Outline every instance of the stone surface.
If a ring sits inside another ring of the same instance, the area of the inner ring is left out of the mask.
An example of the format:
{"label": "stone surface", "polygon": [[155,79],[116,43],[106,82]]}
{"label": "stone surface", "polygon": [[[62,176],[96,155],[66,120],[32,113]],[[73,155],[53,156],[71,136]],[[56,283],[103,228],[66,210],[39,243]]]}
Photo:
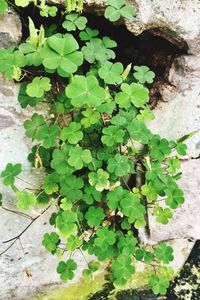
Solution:
{"label": "stone surface", "polygon": [[185,203],[181,207],[174,211],[174,216],[167,225],[157,224],[154,219],[151,215],[151,210],[149,210],[149,219],[150,225],[151,239],[155,241],[159,241],[179,238],[186,239],[193,239],[195,240],[200,239],[200,217],[199,219],[200,211],[200,188],[199,190],[200,182],[200,159],[191,159],[191,160],[183,162],[181,170],[183,173],[183,177],[180,179],[179,184],[184,191],[185,197]]}
{"label": "stone surface", "polygon": [[[134,7],[135,7],[137,12],[135,17],[131,20],[123,20],[127,27],[133,34],[138,35],[147,30],[151,30],[154,34],[161,35],[173,43],[177,44],[181,47],[188,47],[190,53],[197,54],[199,53],[200,45],[200,2],[197,0],[167,0],[163,1],[157,0],[138,0],[132,1],[125,1]],[[89,10],[95,10],[99,13],[103,13],[108,1],[103,0],[87,0],[85,5],[87,6]],[[53,0],[58,3],[63,1]]]}
{"label": "stone surface", "polygon": [[[43,291],[47,286],[50,287],[61,283],[55,269],[59,261],[45,250],[41,243],[44,233],[53,231],[52,227],[47,224],[52,210],[50,210],[37,220],[21,238],[22,246],[18,240],[13,247],[0,258],[0,285],[1,287],[0,300],[19,300],[30,298],[39,292]],[[26,158],[30,150],[31,143],[25,136],[25,132],[23,126],[23,122],[32,115],[32,109],[21,109],[17,100],[18,90],[19,86],[0,77],[0,82],[0,170],[2,170],[8,162],[17,163],[21,163],[23,167],[23,174],[19,177],[32,184],[30,185],[18,180],[16,184],[20,189],[32,188],[38,185],[38,179],[33,172],[29,163]],[[4,251],[10,244],[2,244],[2,242],[16,236],[29,224],[30,220],[1,209],[0,226],[0,252]],[[8,188],[3,187],[1,182],[1,191],[3,195],[3,205],[7,208],[16,210],[16,198],[13,192]],[[82,270],[86,264],[81,254],[78,252],[74,254],[74,258],[80,267],[74,280],[75,282],[80,277]],[[37,216],[43,209],[28,212],[34,217]],[[37,113],[46,112],[48,108],[38,107]],[[26,277],[29,272],[31,277]]]}
{"label": "stone surface", "polygon": [[0,16],[0,48],[5,48],[10,46],[10,45],[19,43],[22,34],[21,27],[21,23],[19,17],[11,11],[7,11],[3,16]]}

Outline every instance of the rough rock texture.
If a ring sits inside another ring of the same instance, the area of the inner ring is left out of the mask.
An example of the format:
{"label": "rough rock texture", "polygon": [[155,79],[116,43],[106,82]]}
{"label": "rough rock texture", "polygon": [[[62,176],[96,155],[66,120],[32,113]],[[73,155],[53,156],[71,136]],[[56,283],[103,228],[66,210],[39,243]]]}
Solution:
{"label": "rough rock texture", "polygon": [[[162,98],[155,110],[156,119],[149,126],[153,131],[169,138],[175,139],[194,130],[198,132],[188,141],[189,153],[182,165],[183,177],[180,182],[185,192],[186,202],[175,214],[175,218],[167,226],[157,225],[150,216],[150,223],[151,241],[157,241],[176,238],[173,245],[177,254],[173,265],[177,270],[184,261],[193,244],[187,241],[188,238],[198,239],[200,226],[199,219],[200,205],[199,182],[200,174],[198,166],[200,159],[196,159],[200,154],[200,59],[198,55],[200,48],[200,2],[196,0],[167,0],[163,1],[157,0],[139,0],[128,2],[137,4],[137,15],[130,21],[125,21],[128,29],[136,35],[147,29],[151,29],[154,33],[162,36],[184,48],[188,47],[190,55],[177,58],[170,70],[169,77],[170,86],[161,91]],[[35,223],[22,239],[24,251],[21,247],[19,242],[2,257],[0,263],[0,283],[1,287],[0,300],[27,299],[45,287],[58,284],[59,280],[55,272],[56,260],[44,250],[41,244],[43,233],[48,230],[47,220],[50,210],[44,216]],[[26,159],[26,155],[30,147],[30,143],[25,137],[22,124],[24,120],[30,116],[31,111],[21,110],[17,102],[18,86],[6,81],[0,78],[0,87],[0,169],[4,168],[7,162],[21,162],[25,168],[24,178],[29,181],[35,178]],[[21,34],[21,26],[18,18],[9,12],[5,17],[0,17],[0,47],[6,47],[19,41]],[[0,227],[0,241],[4,240],[14,236],[24,228],[26,222],[22,222],[20,217],[1,210]],[[99,13],[103,12],[106,1],[87,0],[87,9],[95,8]],[[15,199],[12,192],[4,189],[5,205],[10,208],[14,208]],[[85,264],[83,258],[77,253],[76,259],[81,267]],[[5,245],[1,244],[0,252],[5,249]],[[26,278],[29,271],[32,277]],[[39,213],[32,211],[32,215]],[[57,3],[61,1],[53,0]]]}
{"label": "rough rock texture", "polygon": [[[49,217],[52,211],[47,211],[42,217],[37,220],[21,238],[22,247],[18,240],[13,247],[0,258],[0,283],[1,289],[0,296],[0,300],[15,300],[30,299],[39,292],[44,291],[48,286],[48,292],[50,287],[60,283],[59,277],[56,271],[58,260],[45,250],[41,243],[44,233],[53,230],[48,223]],[[35,186],[29,185],[22,181],[18,180],[16,184],[20,189],[37,187],[38,177],[33,172],[29,163],[26,159],[32,144],[30,140],[25,137],[25,131],[23,127],[23,122],[32,116],[33,110],[29,109],[22,109],[17,100],[19,85],[6,80],[0,75],[0,170],[3,170],[8,162],[15,163],[21,163],[24,171],[20,177]],[[0,253],[6,249],[10,244],[3,244],[2,242],[18,235],[29,224],[30,220],[4,210],[0,208]],[[7,20],[5,16],[0,18],[0,32],[5,32],[5,35],[0,36],[0,46],[9,46],[14,43],[17,43],[21,33],[21,26],[18,18],[14,15],[9,14]],[[3,186],[0,181],[1,191],[3,195],[3,206],[10,209],[16,210],[16,198],[12,190]],[[75,279],[75,281],[79,278],[85,263],[83,258],[80,253],[76,253],[75,258],[80,267],[80,272]],[[38,113],[44,113],[48,111],[47,107],[42,106],[38,108]],[[28,212],[34,217],[38,215],[42,210]]]}
{"label": "rough rock texture", "polygon": [[[41,241],[45,232],[51,232],[52,228],[48,223],[49,218],[52,211],[47,211],[42,217],[37,220],[21,238],[22,246],[18,240],[13,247],[0,258],[0,283],[1,289],[0,296],[0,300],[21,300],[33,297],[35,294],[44,290],[46,286],[50,287],[60,283],[59,277],[56,272],[56,267],[58,263],[58,259],[54,257],[43,248]],[[21,163],[23,167],[23,174],[19,177],[37,187],[38,180],[32,170],[26,158],[30,150],[31,143],[25,136],[25,132],[23,126],[23,122],[32,115],[32,111],[21,109],[17,100],[18,90],[19,86],[2,78],[0,78],[0,165],[0,170],[2,170],[8,162],[17,163]],[[16,236],[29,224],[30,220],[24,218],[1,209],[0,226],[0,252],[4,251],[10,244],[2,244],[2,242]],[[13,192],[1,185],[1,191],[3,195],[3,206],[10,209],[16,210],[16,198]],[[80,277],[82,270],[86,264],[81,254],[77,252],[74,257],[80,267],[79,272],[75,278],[75,282]],[[21,189],[34,187],[19,180],[15,184]],[[34,218],[43,210],[42,209],[29,212]],[[47,108],[39,107],[38,114],[47,110]],[[26,276],[30,273],[30,277]]]}
{"label": "rough rock texture", "polygon": [[22,33],[21,32],[21,23],[19,19],[12,11],[9,11],[4,14],[4,15],[0,17],[0,48],[5,48],[11,45],[12,44],[16,44],[20,41]]}
{"label": "rough rock texture", "polygon": [[[141,34],[144,30],[151,30],[156,34],[160,35],[166,38],[172,42],[177,44],[183,47],[188,47],[190,53],[197,54],[199,53],[200,45],[200,2],[197,0],[167,0],[163,1],[157,0],[136,0],[134,1],[130,0],[126,2],[136,8],[137,12],[135,17],[131,20],[126,20],[124,21],[127,27],[133,34],[137,35]],[[86,4],[90,10],[90,6],[95,9],[96,7],[97,12],[102,13],[107,3],[107,0],[87,0]],[[53,0],[58,3],[63,1]]]}

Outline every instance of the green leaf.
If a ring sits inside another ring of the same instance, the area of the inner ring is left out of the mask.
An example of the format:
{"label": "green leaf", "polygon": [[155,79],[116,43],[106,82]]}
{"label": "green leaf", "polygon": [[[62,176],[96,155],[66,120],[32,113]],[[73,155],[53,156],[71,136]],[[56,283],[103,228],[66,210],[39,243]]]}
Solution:
{"label": "green leaf", "polygon": [[27,85],[26,92],[28,96],[33,97],[40,98],[44,96],[44,92],[47,91],[49,91],[51,88],[50,79],[46,77],[35,77],[32,81],[32,82]]}
{"label": "green leaf", "polygon": [[37,139],[37,137],[41,129],[45,124],[45,121],[43,116],[36,113],[34,113],[31,118],[31,120],[26,120],[24,123],[24,127],[26,130],[26,135],[30,138]]}
{"label": "green leaf", "polygon": [[107,250],[107,248],[115,243],[116,239],[115,233],[107,228],[108,227],[104,227],[99,229],[96,231],[96,237],[94,241],[95,245],[101,248],[101,250]]}
{"label": "green leaf", "polygon": [[60,213],[59,214],[56,218],[56,226],[59,230],[62,235],[68,237],[71,235],[76,235],[77,233],[77,224],[76,226],[77,219],[77,215],[75,212],[71,211],[64,211]]}
{"label": "green leaf", "polygon": [[32,0],[15,0],[15,3],[17,6],[24,7],[28,6],[29,4]]}
{"label": "green leaf", "polygon": [[137,115],[136,118],[141,121],[145,121],[154,120],[155,118],[154,114],[147,108],[143,108],[145,109],[140,110],[140,114]]}
{"label": "green leaf", "polygon": [[70,34],[66,34],[63,36],[59,34],[56,34],[48,38],[41,51],[41,54],[43,58],[43,63],[44,67],[49,69],[52,70],[57,70],[57,71],[62,73],[63,75],[63,72],[68,74],[76,72],[79,66],[81,66],[83,62],[83,56],[81,52],[76,50],[80,49],[79,48],[79,46],[77,42],[74,37]]}
{"label": "green leaf", "polygon": [[176,186],[178,185],[174,185],[172,184],[168,186],[166,190],[165,188],[165,192],[167,196],[167,199],[165,200],[166,204],[170,206],[170,208],[175,209],[179,206],[185,202],[183,191]]}
{"label": "green leaf", "polygon": [[93,76],[89,76],[85,77],[86,76],[75,75],[73,78],[71,83],[67,86],[66,91],[66,96],[70,98],[71,102],[74,107],[80,107],[86,104],[90,107],[95,107],[101,104],[101,103],[105,98],[105,91],[101,86],[100,88],[99,83],[97,79]]}
{"label": "green leaf", "polygon": [[144,123],[144,122],[135,119],[128,125],[127,129],[130,135],[130,136],[133,140],[140,141],[145,144],[147,144],[150,138],[151,138],[151,134],[149,130]]}
{"label": "green leaf", "polygon": [[82,169],[85,164],[88,165],[91,161],[92,163],[92,156],[90,150],[86,149],[83,150],[82,148],[77,146],[78,147],[72,148],[69,152],[69,157],[68,161],[69,165],[73,167],[77,170],[78,170]]}
{"label": "green leaf", "polygon": [[155,205],[153,212],[153,216],[155,216],[157,222],[166,225],[164,224],[168,224],[169,220],[170,219],[174,216],[173,215],[170,209],[168,208],[163,209],[162,207],[156,206]]}
{"label": "green leaf", "polygon": [[131,106],[131,102],[135,107],[139,108],[144,106],[149,100],[149,90],[142,85],[137,83],[131,83],[130,85],[126,83],[121,84],[121,88],[122,92],[117,93],[115,98],[115,102],[122,108],[128,108]]}
{"label": "green leaf", "polygon": [[91,108],[87,108],[86,110],[82,112],[82,113],[84,117],[84,118],[81,119],[81,124],[86,128],[87,128],[95,124],[99,121],[100,117],[100,113],[96,111]]}
{"label": "green leaf", "polygon": [[90,185],[95,187],[96,190],[101,192],[102,191],[105,189],[109,189],[110,184],[108,178],[109,180],[109,173],[108,173],[102,169],[98,169],[97,172],[90,172],[88,176],[89,177],[89,181]]}
{"label": "green leaf", "polygon": [[77,268],[77,264],[75,263],[73,259],[68,259],[66,262],[62,261],[58,264],[57,271],[60,275],[61,280],[65,281],[70,280],[72,280],[74,277],[74,272]]}
{"label": "green leaf", "polygon": [[63,128],[60,136],[62,141],[67,141],[71,144],[77,144],[83,138],[83,134],[81,130],[81,123],[71,122],[68,127]]}
{"label": "green leaf", "polygon": [[174,258],[173,255],[173,249],[165,243],[161,243],[160,245],[155,248],[154,253],[155,256],[157,260],[162,261],[167,264],[171,262],[171,260],[172,262]]}
{"label": "green leaf", "polygon": [[26,89],[27,89],[27,85],[26,83],[22,83],[20,86],[20,88],[18,96],[18,100],[22,108],[26,108],[28,105],[32,107],[35,107],[38,103],[39,102],[43,99],[41,98],[31,97],[27,94]]}
{"label": "green leaf", "polygon": [[43,238],[42,244],[45,248],[46,250],[50,252],[54,252],[56,249],[60,239],[57,233],[53,232],[49,234],[47,233],[45,234]]}
{"label": "green leaf", "polygon": [[3,184],[6,186],[13,185],[15,180],[15,177],[19,175],[21,173],[22,169],[22,168],[21,164],[17,164],[13,165],[12,163],[8,163],[6,166],[6,168],[1,172],[1,176],[3,179]]}
{"label": "green leaf", "polygon": [[128,158],[128,157],[121,155],[118,153],[112,158],[108,159],[108,164],[107,169],[110,173],[114,173],[117,176],[124,176],[131,172],[132,168],[131,169],[131,164]]}
{"label": "green leaf", "polygon": [[159,277],[156,275],[152,275],[149,281],[149,285],[151,286],[154,293],[154,294],[158,295],[157,294],[165,295],[167,291],[167,289],[169,286],[169,282],[168,278],[164,275],[159,275]]}
{"label": "green leaf", "polygon": [[89,205],[93,204],[94,202],[95,201],[100,202],[102,197],[101,193],[97,191],[94,187],[88,185],[84,187],[84,191],[83,200]]}
{"label": "green leaf", "polygon": [[132,276],[135,272],[135,269],[132,264],[132,260],[130,256],[120,255],[112,263],[112,278],[115,286],[122,286],[126,284],[128,280],[130,280]]}
{"label": "green leaf", "polygon": [[87,18],[79,15],[78,13],[69,13],[71,14],[66,15],[65,20],[62,25],[67,31],[75,31],[76,29],[76,28],[80,30],[84,30],[86,26],[87,22]]}
{"label": "green leaf", "polygon": [[98,36],[99,32],[98,30],[89,28],[90,27],[86,27],[85,31],[80,32],[79,36],[82,41],[88,41],[97,36]]}
{"label": "green leaf", "polygon": [[3,15],[8,8],[7,2],[4,0],[0,0],[0,15]]}
{"label": "green leaf", "polygon": [[[139,196],[130,192],[127,192],[127,194],[125,194],[120,203],[122,213],[126,216],[127,216],[130,223],[133,223],[138,220],[144,219],[144,216],[146,212],[146,210],[143,204],[141,204]],[[142,226],[145,224],[141,224]],[[139,224],[140,226],[140,223]]]}
{"label": "green leaf", "polygon": [[158,196],[157,192],[153,184],[151,182],[147,184],[146,184],[141,187],[142,191],[141,190],[142,195],[146,196],[148,201],[148,202],[152,203],[150,202],[155,202],[157,200]]}
{"label": "green leaf", "polygon": [[77,177],[74,175],[67,176],[65,175],[60,179],[60,183],[61,189],[60,191],[61,195],[66,196],[69,200],[74,202],[75,201],[80,200],[82,197],[82,193],[81,189],[82,189],[84,184],[82,179],[81,177]]}
{"label": "green leaf", "polygon": [[114,22],[118,20],[122,16],[129,19],[133,17],[135,12],[133,8],[130,6],[126,5],[125,1],[123,0],[108,0],[108,4],[109,4],[107,8],[106,9],[104,14],[105,18],[109,19],[109,21]]}
{"label": "green leaf", "polygon": [[110,62],[105,62],[99,70],[98,73],[100,77],[101,78],[106,82],[104,83],[111,84],[119,84],[123,81],[122,77],[123,69],[123,65],[120,63],[114,63],[114,64]]}
{"label": "green leaf", "polygon": [[158,136],[154,136],[150,141],[149,143],[150,147],[150,155],[151,157],[160,161],[162,161],[165,157],[171,153],[171,151],[169,143],[166,139],[162,139]]}
{"label": "green leaf", "polygon": [[71,251],[72,252],[76,249],[80,247],[82,243],[82,241],[77,237],[73,235],[69,236],[67,240],[67,244],[66,246],[67,250]]}
{"label": "green leaf", "polygon": [[99,61],[100,63],[104,63],[108,60],[113,59],[115,59],[115,52],[112,50],[111,49],[117,46],[116,42],[107,37],[104,37],[102,40],[98,38],[93,38],[88,42],[86,42],[86,46],[83,46],[81,50],[84,56],[84,59],[90,63],[91,64],[92,64],[96,61]]}
{"label": "green leaf", "polygon": [[87,224],[92,228],[96,226],[99,226],[105,217],[104,210],[100,207],[96,208],[92,206],[93,207],[89,207],[89,208],[85,215],[85,219],[87,220]]}
{"label": "green leaf", "polygon": [[110,147],[114,146],[115,145],[123,142],[124,135],[125,135],[124,131],[120,129],[116,126],[111,125],[107,127],[104,127],[102,131],[103,135],[101,139],[102,143]]}
{"label": "green leaf", "polygon": [[35,205],[36,205],[36,199],[35,195],[26,191],[17,191],[16,194],[18,199],[17,206],[19,208],[24,210],[28,210],[29,209]]}
{"label": "green leaf", "polygon": [[134,72],[134,76],[139,82],[139,83],[143,84],[147,82],[147,83],[151,84],[152,83],[154,78],[155,78],[155,73],[151,71],[150,70],[147,66],[135,66],[134,69],[137,72]]}
{"label": "green leaf", "polygon": [[117,210],[119,208],[120,204],[120,202],[124,196],[124,191],[122,187],[120,186],[119,186],[114,189],[115,190],[109,191],[109,193],[107,195],[108,202],[107,204],[109,208],[113,211]]}
{"label": "green leaf", "polygon": [[63,149],[56,149],[53,151],[51,163],[51,167],[59,174],[63,174],[70,175],[74,170],[74,168],[73,168],[68,164],[69,152],[72,146],[64,145],[65,146],[61,148]]}
{"label": "green leaf", "polygon": [[173,158],[175,159],[171,159],[167,160],[167,163],[169,167],[168,168],[169,174],[170,172],[173,176],[177,171],[179,168],[180,170],[180,160],[177,158]]}
{"label": "green leaf", "polygon": [[187,155],[187,151],[186,151],[187,149],[187,145],[182,143],[180,143],[176,146],[176,150],[179,155],[183,156]]}
{"label": "green leaf", "polygon": [[43,186],[44,190],[46,194],[50,195],[58,191],[59,187],[58,185],[59,181],[59,175],[55,172],[50,174],[49,174],[45,176]]}
{"label": "green leaf", "polygon": [[134,237],[132,232],[130,231],[125,235],[123,235],[119,236],[117,246],[121,254],[123,254],[127,256],[132,255],[135,253],[136,249],[137,239]]}

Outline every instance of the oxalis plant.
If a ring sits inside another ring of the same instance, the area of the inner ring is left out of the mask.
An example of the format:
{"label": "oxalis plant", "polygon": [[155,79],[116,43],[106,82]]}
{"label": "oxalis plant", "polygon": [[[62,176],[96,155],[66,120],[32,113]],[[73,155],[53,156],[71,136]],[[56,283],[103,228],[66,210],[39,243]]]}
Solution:
{"label": "oxalis plant", "polygon": [[[49,104],[52,112],[46,117],[35,112],[24,124],[26,135],[35,143],[28,158],[33,167],[40,170],[42,180],[40,186],[31,191],[28,188],[21,190],[15,182],[22,170],[21,164],[8,163],[1,175],[4,185],[11,188],[17,197],[18,214],[30,218],[30,224],[17,236],[5,242],[10,246],[0,254],[5,253],[38,218],[50,208],[55,208],[49,220],[53,231],[45,234],[42,243],[45,249],[60,260],[57,271],[63,281],[72,280],[78,266],[73,257],[75,252],[79,251],[85,259],[84,251],[97,258],[87,263],[87,267],[83,272],[83,276],[88,279],[98,270],[102,262],[107,261],[110,277],[115,286],[123,286],[135,275],[137,262],[138,261],[150,266],[153,274],[149,279],[149,284],[155,294],[165,294],[174,272],[168,265],[173,259],[173,249],[164,242],[157,245],[141,245],[138,233],[139,229],[148,227],[148,213],[152,215],[158,223],[167,224],[173,215],[173,211],[184,202],[183,191],[177,186],[177,181],[180,177],[180,157],[186,155],[185,136],[176,141],[170,141],[151,132],[144,122],[154,119],[149,107],[149,91],[147,87],[153,82],[155,75],[147,66],[126,66],[115,60],[116,42],[107,36],[100,37],[99,30],[87,27],[87,18],[78,14],[82,9],[82,1],[67,1],[67,13],[62,25],[64,33],[53,33],[49,30],[45,31],[43,26],[36,30],[33,20],[29,19],[30,37],[18,46],[0,50],[0,70],[6,78],[21,82],[18,99],[23,108],[29,106],[34,107],[45,99]],[[122,17],[132,17],[135,11],[122,0],[109,0],[104,16],[113,22]],[[42,213],[34,218],[23,212],[37,206],[43,209]],[[19,3],[30,3],[24,0]]]}

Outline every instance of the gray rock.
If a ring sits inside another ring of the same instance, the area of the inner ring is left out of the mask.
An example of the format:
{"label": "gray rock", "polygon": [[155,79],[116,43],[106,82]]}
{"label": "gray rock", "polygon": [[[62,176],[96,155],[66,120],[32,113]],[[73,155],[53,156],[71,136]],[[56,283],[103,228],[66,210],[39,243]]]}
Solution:
{"label": "gray rock", "polygon": [[0,48],[5,48],[10,46],[10,45],[19,43],[21,39],[22,33],[22,28],[20,20],[18,16],[11,11],[7,11],[3,16],[0,16]]}
{"label": "gray rock", "polygon": [[195,240],[200,239],[200,217],[199,219],[200,211],[200,192],[199,188],[200,184],[200,169],[199,167],[200,163],[200,159],[189,159],[191,160],[182,162],[182,166],[181,171],[183,172],[183,176],[179,182],[180,187],[184,190],[185,198],[185,203],[181,207],[174,211],[174,216],[167,225],[159,225],[151,215],[152,210],[149,208],[149,218],[151,238],[154,241],[160,241],[174,239],[191,239]]}
{"label": "gray rock", "polygon": [[[44,291],[45,287],[49,289],[57,284],[61,284],[56,269],[59,259],[53,256],[45,250],[41,243],[43,236],[45,232],[52,232],[53,228],[49,224],[49,217],[54,210],[50,209],[35,222],[21,238],[22,247],[18,240],[14,246],[3,255],[0,260],[0,283],[1,287],[0,300],[19,300],[30,298]],[[43,113],[48,111],[47,107],[39,106],[37,110],[29,109],[21,109],[17,99],[19,86],[0,77],[0,171],[4,169],[5,165],[9,162],[14,163],[21,163],[23,167],[23,174],[18,176],[27,182],[17,180],[16,184],[21,191],[25,188],[36,188],[40,183],[40,173],[36,174],[32,169],[26,158],[30,150],[32,144],[29,139],[25,137],[25,132],[23,126],[23,122],[31,116],[33,112]],[[0,223],[0,253],[6,249],[10,244],[2,244],[2,242],[16,236],[29,224],[30,220],[4,210],[0,208],[1,212]],[[3,205],[7,208],[16,210],[16,199],[15,195],[11,189],[3,187],[1,181],[1,191],[3,195]],[[77,252],[74,257],[80,268],[73,282],[80,278],[82,270],[86,264],[81,254]],[[27,213],[34,217],[42,212],[42,209],[33,210]]]}

